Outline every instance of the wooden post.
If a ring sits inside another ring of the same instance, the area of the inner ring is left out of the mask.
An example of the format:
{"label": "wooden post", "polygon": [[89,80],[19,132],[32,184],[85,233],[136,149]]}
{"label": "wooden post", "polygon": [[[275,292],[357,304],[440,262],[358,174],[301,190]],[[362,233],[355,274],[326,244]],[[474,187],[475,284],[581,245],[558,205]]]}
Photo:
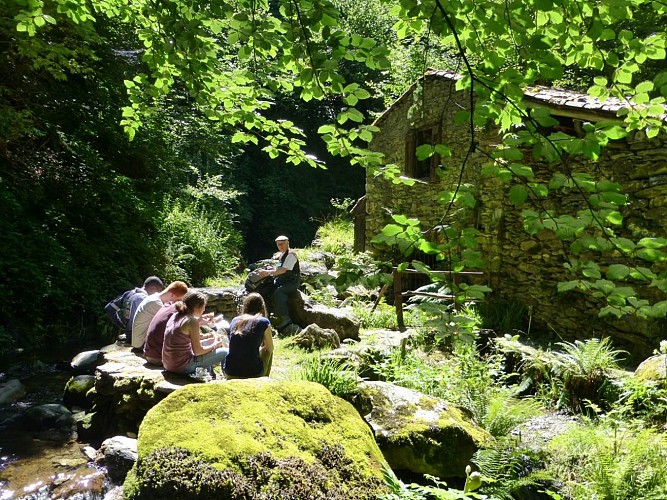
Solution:
{"label": "wooden post", "polygon": [[386,292],[388,285],[384,284],[381,288],[379,292],[379,294],[372,308],[371,312],[374,312],[378,305],[380,301]]}
{"label": "wooden post", "polygon": [[401,278],[399,270],[394,269],[392,273],[393,277],[394,295],[394,302],[396,310],[397,320],[397,325],[400,331],[405,331],[405,328],[403,314],[402,301]]}

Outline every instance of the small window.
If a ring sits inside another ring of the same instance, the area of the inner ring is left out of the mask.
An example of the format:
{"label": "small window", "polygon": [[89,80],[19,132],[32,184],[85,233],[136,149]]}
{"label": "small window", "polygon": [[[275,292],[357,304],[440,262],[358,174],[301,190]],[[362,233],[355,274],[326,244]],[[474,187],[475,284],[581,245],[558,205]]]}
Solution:
{"label": "small window", "polygon": [[418,159],[416,152],[418,147],[424,145],[429,145],[434,146],[440,142],[439,133],[439,128],[437,126],[420,129],[411,130],[406,137],[405,166],[405,175],[410,178],[436,180],[435,170],[440,163],[440,155],[434,154],[430,157],[422,160]]}

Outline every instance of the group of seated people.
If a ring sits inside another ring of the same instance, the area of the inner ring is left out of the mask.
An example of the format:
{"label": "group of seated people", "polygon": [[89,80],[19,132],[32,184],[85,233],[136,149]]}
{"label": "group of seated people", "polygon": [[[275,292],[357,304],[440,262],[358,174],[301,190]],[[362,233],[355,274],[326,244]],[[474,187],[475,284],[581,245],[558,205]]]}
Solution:
{"label": "group of seated people", "polygon": [[[199,367],[210,370],[218,364],[226,378],[247,378],[268,376],[271,370],[273,351],[272,329],[264,298],[258,293],[250,293],[244,298],[241,314],[232,320],[229,327],[229,348],[224,347],[223,336],[227,333],[213,332],[202,332],[202,326],[210,326],[213,322],[213,313],[204,314],[208,297],[199,291],[191,290],[181,281],[174,281],[165,288],[161,280],[153,275],[144,282],[144,287],[130,290],[112,300],[105,308],[112,322],[124,330],[126,340],[131,339],[132,347],[140,351],[149,363],[160,366],[171,372],[193,375]],[[288,297],[299,289],[301,275],[298,255],[290,248],[288,236],[281,235],[274,240],[279,252],[277,266],[260,270],[259,275],[262,279],[271,278],[274,312],[277,318],[277,331],[282,331],[292,325],[288,305]]]}
{"label": "group of seated people", "polygon": [[[144,297],[127,319],[131,324],[131,344],[134,349],[142,352],[148,363],[160,366],[171,372],[190,375],[200,368],[211,370],[218,365],[226,378],[250,378],[270,375],[273,353],[272,330],[264,300],[258,293],[250,293],[244,298],[241,314],[233,319],[229,326],[229,347],[224,347],[224,331],[214,331],[207,327],[203,332],[201,326],[211,326],[214,321],[214,313],[205,313],[207,296],[198,290],[188,290],[187,284],[176,280],[164,288]],[[160,280],[151,276],[146,282]]]}

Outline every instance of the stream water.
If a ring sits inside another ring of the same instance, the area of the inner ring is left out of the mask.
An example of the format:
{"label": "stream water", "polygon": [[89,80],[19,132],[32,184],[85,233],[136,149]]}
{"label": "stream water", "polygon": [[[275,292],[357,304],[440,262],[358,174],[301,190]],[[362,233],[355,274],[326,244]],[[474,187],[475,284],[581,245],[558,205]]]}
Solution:
{"label": "stream water", "polygon": [[102,499],[106,491],[110,488],[104,468],[96,467],[92,460],[93,449],[86,443],[78,442],[75,434],[68,433],[64,435],[53,430],[42,430],[31,428],[25,415],[26,410],[34,406],[46,404],[61,404],[65,384],[72,375],[68,362],[23,362],[17,358],[11,366],[0,371],[0,383],[14,379],[19,379],[26,392],[16,400],[0,406],[0,500],[18,499],[35,500],[67,499],[88,500]]}

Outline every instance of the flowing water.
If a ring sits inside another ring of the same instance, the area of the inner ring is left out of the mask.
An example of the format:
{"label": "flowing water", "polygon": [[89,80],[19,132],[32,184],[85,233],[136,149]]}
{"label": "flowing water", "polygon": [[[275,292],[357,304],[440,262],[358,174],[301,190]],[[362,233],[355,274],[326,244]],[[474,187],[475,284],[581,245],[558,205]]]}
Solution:
{"label": "flowing water", "polygon": [[39,430],[30,428],[24,415],[27,409],[34,406],[53,403],[61,404],[65,384],[72,374],[68,370],[68,363],[45,364],[38,362],[16,364],[0,373],[0,382],[19,378],[25,389],[25,394],[13,402],[0,406],[0,500],[19,499],[41,500],[60,499],[94,500],[103,498],[109,487],[105,469],[94,466],[91,458],[92,448],[85,443],[80,443],[72,433],[59,433],[54,430]]}

